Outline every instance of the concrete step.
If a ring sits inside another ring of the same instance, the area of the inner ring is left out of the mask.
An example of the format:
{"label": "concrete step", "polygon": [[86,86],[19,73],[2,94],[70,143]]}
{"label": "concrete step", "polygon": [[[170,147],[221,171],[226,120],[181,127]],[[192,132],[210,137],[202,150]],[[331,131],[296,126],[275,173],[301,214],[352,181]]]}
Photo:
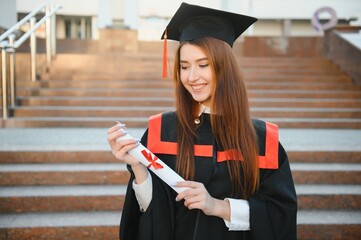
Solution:
{"label": "concrete step", "polygon": [[[43,148],[41,151],[36,151],[34,146],[30,146],[29,150],[15,149],[13,151],[9,150],[4,150],[0,151],[0,163],[10,164],[25,163],[23,164],[38,163],[119,163],[117,159],[112,154],[110,150],[104,150],[100,149],[96,151],[86,150],[71,150],[68,146],[64,146],[65,150],[53,148],[55,150],[48,150]],[[287,153],[289,161],[293,163],[357,163],[361,164],[361,152],[357,151],[306,151],[288,150]],[[88,147],[92,148],[92,145],[88,143]],[[42,134],[38,129],[38,135]],[[48,142],[52,140],[44,140]],[[133,133],[135,131],[129,130]],[[85,134],[83,137],[87,137]]]}
{"label": "concrete step", "polygon": [[121,212],[119,211],[109,211],[105,212],[70,212],[66,213],[62,212],[54,213],[37,213],[15,214],[0,214],[0,240],[37,239],[50,239],[54,240],[69,239],[83,239],[104,240],[119,239],[118,235]]}
{"label": "concrete step", "polygon": [[[77,185],[73,186],[22,186],[0,187],[0,212],[5,213],[45,212],[82,211],[105,211],[122,209],[124,198],[126,191],[126,185]],[[361,186],[353,185],[316,185],[309,184],[305,185],[295,185],[298,198],[298,209],[330,209],[356,210],[361,209]]]}
{"label": "concrete step", "polygon": [[[29,185],[64,185],[93,184],[126,184],[129,175],[125,165],[120,163],[60,163],[56,164],[40,163],[32,164],[0,164],[0,186]],[[295,183],[300,184],[361,184],[361,164],[353,163],[301,163],[291,163],[291,169]]]}
{"label": "concrete step", "polygon": [[339,76],[341,77],[333,76],[315,76],[309,75],[305,76],[293,75],[283,76],[285,75],[272,75],[254,76],[250,76],[244,75],[244,78],[246,82],[265,82],[263,81],[272,82],[288,82],[293,81],[299,83],[308,83],[312,82],[325,83],[352,83],[352,80],[347,76]]}
{"label": "concrete step", "polygon": [[[141,106],[165,106],[169,107],[174,106],[175,102],[173,97],[105,97],[76,97],[54,96],[53,97],[47,96],[30,96],[28,97],[18,97],[17,100],[18,106],[126,106],[130,107]],[[354,104],[352,102],[348,102],[353,106],[358,107],[358,103]],[[340,105],[347,105],[346,103]],[[361,101],[360,104],[361,107]]]}
{"label": "concrete step", "polygon": [[[29,81],[21,81],[21,79],[17,81],[17,87],[63,88],[110,88],[112,89],[117,88],[169,88],[173,89],[173,82],[165,79],[159,80],[143,80],[133,81],[129,80],[105,81],[87,80],[89,81],[71,80],[58,80],[54,79],[50,80],[43,80],[35,82]],[[254,82],[248,81],[250,82],[246,82],[247,89],[269,89],[267,90],[273,89],[292,90],[296,89],[301,90],[348,90],[361,90],[361,86],[356,85],[352,83],[333,83],[311,82],[307,83],[293,82]]]}
{"label": "concrete step", "polygon": [[333,83],[311,82],[307,83],[301,82],[266,82],[268,81],[262,82],[257,82],[247,81],[246,84],[247,89],[275,89],[292,90],[296,89],[301,90],[316,90],[314,89],[321,90],[361,90],[361,86],[356,85],[352,83]]}
{"label": "concrete step", "polygon": [[[7,120],[0,119],[0,126],[8,128],[59,128],[64,127],[69,128],[77,127],[84,128],[88,127],[93,128],[108,128],[116,121],[118,121],[126,123],[128,127],[137,128],[147,128],[149,116],[145,117],[71,117],[39,117],[35,116],[33,117],[22,117],[10,118]],[[342,129],[361,129],[361,119],[350,119],[342,118],[344,119],[334,118],[263,118],[263,120],[275,123],[281,128],[298,128],[302,129],[307,128],[319,128]]]}
{"label": "concrete step", "polygon": [[361,227],[361,214],[360,210],[354,211],[329,211],[301,210],[298,211],[297,224],[297,230],[298,240],[307,240],[311,239],[315,240],[332,239],[361,239],[360,225]]}
{"label": "concrete step", "polygon": [[86,185],[64,186],[59,186],[26,186],[0,187],[0,212],[5,213],[36,212],[53,212],[76,211],[105,211],[118,210],[122,209],[124,198],[126,191],[126,185]]}
{"label": "concrete step", "polygon": [[[33,117],[37,116],[46,117],[60,117],[64,116],[71,117],[111,117],[115,116],[130,117],[148,117],[157,114],[161,112],[174,111],[175,107],[159,106],[116,106],[118,107],[111,106],[32,106],[26,107],[20,106],[12,109],[12,117]],[[251,116],[257,118],[270,118],[282,116],[284,118],[336,118],[340,119],[344,118],[349,119],[361,119],[361,109],[355,108],[273,108],[251,107]]]}
{"label": "concrete step", "polygon": [[[109,71],[113,73],[117,70],[127,69],[131,71],[137,71],[141,72],[145,70],[152,71],[159,71],[162,67],[162,58],[144,58],[133,56],[133,58],[121,56],[115,56],[116,59],[112,62],[108,59],[104,60],[99,54],[96,59],[89,59],[89,61],[79,60],[75,62],[71,58],[72,63],[66,63],[66,60],[58,58],[53,64],[51,71],[54,72],[60,70],[64,70],[68,69],[75,70],[79,72],[83,71],[88,72],[104,72]],[[246,62],[239,59],[239,68],[245,73],[254,72],[256,69],[263,73],[290,74],[288,73],[297,74],[316,74],[323,73],[331,75],[332,74],[344,74],[336,65],[328,64],[310,63],[280,62],[282,63],[259,62]],[[173,59],[169,59],[170,66],[172,67],[174,63]]]}
{"label": "concrete step", "polygon": [[[163,79],[142,81],[143,80],[135,81],[127,80],[109,81],[103,82],[105,81],[96,81],[95,79],[87,81],[71,80],[58,80],[55,79],[51,80],[43,80],[35,82],[23,81],[19,83],[17,81],[17,87],[30,87],[55,88],[110,88],[114,91],[114,88],[167,88],[173,88],[173,84],[172,81],[164,80]],[[352,89],[350,84],[336,84],[339,88],[337,89]],[[322,87],[328,88],[325,86],[319,86]]]}
{"label": "concrete step", "polygon": [[288,108],[286,107],[309,108],[356,108],[361,109],[361,99],[330,99],[308,98],[253,98],[249,98],[251,108],[252,107],[283,107]]}
{"label": "concrete step", "polygon": [[[17,90],[18,97],[19,96],[83,96],[123,97],[174,97],[174,93],[173,89],[144,88],[125,88],[114,90],[115,89],[99,88],[90,88],[86,89],[78,88],[62,88],[50,89],[42,88],[24,87]],[[331,98],[338,99],[361,99],[361,92],[352,90],[250,90],[248,93],[249,97],[254,98],[312,98],[327,99]]]}
{"label": "concrete step", "polygon": [[[1,239],[13,240],[34,238],[53,239],[103,239],[118,239],[118,232],[121,213],[117,211],[106,211],[104,212],[80,212],[58,213],[38,213],[16,214],[4,214],[0,215],[0,233]],[[297,229],[298,239],[359,239],[361,236],[359,229],[361,222],[360,211],[301,211],[298,212]]]}
{"label": "concrete step", "polygon": [[275,123],[280,127],[278,128],[315,128],[344,129],[361,129],[361,123],[360,119],[348,119],[328,118],[264,118],[265,121],[267,121]]}
{"label": "concrete step", "polygon": [[[55,67],[66,66],[66,64],[70,67],[77,67],[81,68],[87,66],[102,66],[111,68],[114,67],[122,68],[128,66],[146,65],[151,66],[154,68],[158,68],[162,66],[162,54],[153,55],[146,53],[136,54],[132,55],[119,53],[120,54],[106,55],[92,55],[88,54],[84,55],[57,55],[57,59],[53,62]],[[268,57],[262,58],[258,57],[252,58],[242,56],[240,57],[236,57],[240,67],[244,69],[253,68],[259,68],[263,69],[268,68],[275,68],[279,69],[286,68],[295,68],[306,71],[312,69],[327,69],[340,71],[340,68],[331,61],[330,60],[322,59],[306,58],[301,61],[301,58],[297,58],[285,57],[284,59]],[[169,55],[168,59],[171,66],[174,64],[174,56]]]}
{"label": "concrete step", "polygon": [[127,170],[125,165],[120,163],[83,163],[51,164],[44,163],[40,164],[1,164],[0,173],[0,186],[27,185],[73,185],[86,184],[90,185],[95,184],[126,184],[129,178],[129,173]]}
{"label": "concrete step", "polygon": [[[147,127],[148,123],[149,117],[128,117],[114,117],[110,118],[100,117],[28,117],[22,118],[16,117],[18,118],[12,118],[5,120],[0,119],[0,126],[7,128],[70,128],[78,127],[81,128],[109,128],[116,121],[126,122],[128,127],[141,128]],[[361,123],[360,126],[361,129]]]}
{"label": "concrete step", "polygon": [[13,114],[12,116],[16,118],[19,117],[33,117],[37,116],[46,117],[60,117],[64,116],[71,117],[112,117],[116,116],[131,117],[142,117],[146,118],[153,115],[157,114],[161,112],[174,111],[174,107],[159,107],[155,106],[143,107],[116,107],[110,106],[110,107],[78,106],[39,106],[37,107],[33,106],[28,107],[17,107],[12,110]]}
{"label": "concrete step", "polygon": [[295,150],[291,151],[287,151],[287,154],[290,162],[299,163],[361,163],[361,152],[357,151],[322,151],[318,150],[312,151],[300,151]]}
{"label": "concrete step", "polygon": [[[162,54],[154,54],[146,52],[139,52],[137,53],[122,53],[101,55],[97,54],[58,54],[54,64],[59,65],[82,66],[102,64],[106,63],[107,65],[118,66],[122,66],[134,63],[148,63],[156,66],[161,66],[162,60]],[[292,66],[301,68],[320,69],[326,68],[327,69],[340,69],[332,61],[324,58],[316,58],[308,57],[310,58],[288,57],[256,57],[236,56],[240,66],[245,67],[260,67],[264,68],[271,67],[286,67]],[[174,63],[174,56],[169,53],[169,62]]]}
{"label": "concrete step", "polygon": [[310,184],[295,185],[297,195],[298,203],[298,209],[328,209],[361,210],[361,185],[340,185],[320,184],[318,185]]}
{"label": "concrete step", "polygon": [[63,150],[56,150],[56,149],[49,151],[50,150],[36,151],[33,150],[29,151],[18,150],[12,151],[0,151],[0,163],[6,163],[10,164],[23,163],[27,164],[34,163],[120,163],[112,154],[109,146],[109,150],[102,150],[94,151],[88,150],[84,151],[70,150],[65,151]]}
{"label": "concrete step", "polygon": [[[112,64],[117,63],[117,62],[113,60],[122,60],[127,59],[130,61],[141,59],[145,61],[148,60],[153,60],[162,59],[162,55],[158,51],[156,52],[138,51],[140,52],[118,52],[114,54],[91,54],[61,53],[57,55],[57,60],[64,60],[65,63],[71,60],[78,60],[74,62],[77,64],[87,64],[87,62],[77,62],[83,60],[87,60],[88,62],[97,61],[97,63],[107,61]],[[298,66],[316,66],[314,65],[323,66],[335,66],[331,60],[321,57],[294,57],[290,56],[286,57],[273,57],[275,56],[257,57],[236,55],[236,57],[240,62],[242,64],[248,64],[252,66],[256,64],[283,65],[291,64]],[[168,59],[172,60],[174,56],[170,54]],[[161,42],[158,43],[161,50],[163,47]],[[23,54],[26,55],[28,59],[30,54]],[[173,44],[170,41],[169,44]],[[177,46],[175,46],[174,49],[175,50]],[[75,64],[72,61],[71,64]]]}
{"label": "concrete step", "polygon": [[[61,96],[20,96],[16,98],[18,106],[130,106],[128,107],[137,106],[174,106],[175,102],[173,97],[106,97],[108,98],[100,97],[79,97],[75,96],[71,97]],[[313,108],[361,108],[361,100],[357,99],[320,99],[314,98],[306,99],[284,98],[250,98],[250,107],[290,107]]]}
{"label": "concrete step", "polygon": [[333,163],[292,163],[291,167],[293,178],[295,183],[300,184],[361,184],[361,164],[355,164]]}
{"label": "concrete step", "polygon": [[259,74],[289,74],[310,75],[319,75],[328,76],[333,75],[340,76],[344,76],[343,72],[336,68],[313,68],[306,66],[304,67],[306,68],[288,67],[257,67],[248,66],[243,68],[240,65],[243,74],[254,74],[258,75]]}
{"label": "concrete step", "polygon": [[[146,72],[142,73],[138,71],[136,72],[119,73],[119,72],[112,73],[108,71],[100,73],[96,72],[63,72],[66,70],[62,70],[56,73],[50,75],[50,79],[65,80],[77,80],[86,81],[88,80],[93,81],[94,79],[106,81],[127,80],[143,81],[146,80],[162,80],[161,72],[162,72],[160,67],[159,71],[151,72]],[[321,75],[317,76],[311,74],[307,75],[287,74],[289,75],[271,74],[258,74],[260,75],[243,74],[244,80],[247,82],[288,82],[292,81],[297,82],[302,82],[306,83],[311,82],[319,82],[342,83],[352,83],[352,80],[347,76],[336,76],[332,75],[328,76]],[[171,74],[169,74],[168,81],[172,79]]]}
{"label": "concrete step", "polygon": [[[142,75],[148,73],[155,77],[161,78],[160,74],[162,71],[162,67],[160,63],[156,68],[151,62],[147,65],[140,63],[127,64],[120,66],[111,66],[107,65],[95,66],[94,67],[88,66],[80,68],[75,68],[69,69],[68,66],[56,67],[51,70],[54,74],[61,71],[70,74],[75,77],[75,76],[79,76],[93,74],[96,76],[106,75],[109,76],[130,76],[139,74]],[[240,67],[244,77],[261,76],[300,76],[327,77],[347,77],[347,75],[341,71],[337,70],[327,69],[298,69],[291,66],[283,69],[274,67],[272,68],[260,68]]]}

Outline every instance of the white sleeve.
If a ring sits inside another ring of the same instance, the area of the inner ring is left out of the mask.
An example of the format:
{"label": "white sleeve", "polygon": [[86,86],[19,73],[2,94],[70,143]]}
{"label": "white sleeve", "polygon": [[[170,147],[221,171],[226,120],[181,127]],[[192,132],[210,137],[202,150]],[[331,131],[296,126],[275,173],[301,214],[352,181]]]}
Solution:
{"label": "white sleeve", "polygon": [[135,181],[133,181],[132,186],[133,189],[140,208],[140,211],[145,212],[147,209],[152,199],[152,179],[151,174],[148,173],[148,176],[144,182],[140,184],[136,184]]}
{"label": "white sleeve", "polygon": [[230,221],[224,220],[224,221],[226,225],[229,229],[229,231],[245,231],[250,230],[250,214],[249,203],[247,200],[239,199],[226,198],[225,200],[228,200],[230,204]]}

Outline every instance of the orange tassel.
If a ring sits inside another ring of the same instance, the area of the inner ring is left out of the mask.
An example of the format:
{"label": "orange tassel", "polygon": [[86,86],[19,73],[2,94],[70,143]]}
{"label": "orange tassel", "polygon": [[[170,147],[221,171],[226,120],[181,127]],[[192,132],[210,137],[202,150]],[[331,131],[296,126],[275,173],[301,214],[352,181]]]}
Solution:
{"label": "orange tassel", "polygon": [[162,76],[163,78],[167,78],[167,30],[165,30],[164,38],[163,51],[163,67]]}

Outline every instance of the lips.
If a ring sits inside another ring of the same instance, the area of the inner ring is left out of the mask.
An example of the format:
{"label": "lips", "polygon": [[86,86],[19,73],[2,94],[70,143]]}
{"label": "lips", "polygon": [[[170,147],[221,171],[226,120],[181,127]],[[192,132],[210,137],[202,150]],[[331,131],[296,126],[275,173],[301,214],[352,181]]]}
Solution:
{"label": "lips", "polygon": [[193,91],[197,92],[202,90],[206,85],[207,84],[201,84],[197,85],[193,85],[191,86]]}

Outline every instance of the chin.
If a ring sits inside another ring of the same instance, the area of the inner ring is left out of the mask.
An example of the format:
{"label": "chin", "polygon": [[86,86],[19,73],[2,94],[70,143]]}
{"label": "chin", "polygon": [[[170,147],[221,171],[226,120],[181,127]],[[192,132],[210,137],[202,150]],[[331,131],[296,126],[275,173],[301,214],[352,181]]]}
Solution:
{"label": "chin", "polygon": [[197,102],[201,103],[205,101],[207,100],[204,98],[192,98]]}

